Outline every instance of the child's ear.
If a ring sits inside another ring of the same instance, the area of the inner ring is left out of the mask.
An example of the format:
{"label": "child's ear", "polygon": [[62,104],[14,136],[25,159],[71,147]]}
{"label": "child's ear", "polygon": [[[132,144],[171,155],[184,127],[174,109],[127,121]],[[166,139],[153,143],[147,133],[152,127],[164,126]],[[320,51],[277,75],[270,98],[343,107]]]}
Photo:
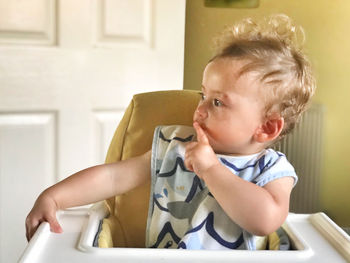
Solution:
{"label": "child's ear", "polygon": [[283,117],[277,116],[275,116],[272,118],[267,119],[265,123],[264,123],[259,127],[254,135],[255,142],[256,141],[260,143],[270,142],[277,138],[280,134],[284,126],[284,121]]}

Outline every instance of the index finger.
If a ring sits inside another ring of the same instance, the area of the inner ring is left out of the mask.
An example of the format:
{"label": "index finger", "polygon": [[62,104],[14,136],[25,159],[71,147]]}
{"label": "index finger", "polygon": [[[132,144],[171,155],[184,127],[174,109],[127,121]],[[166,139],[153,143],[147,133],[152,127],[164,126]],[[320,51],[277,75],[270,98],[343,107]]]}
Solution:
{"label": "index finger", "polygon": [[197,134],[197,138],[198,142],[206,144],[209,144],[208,138],[207,137],[203,130],[197,122],[195,122],[194,121],[193,126],[195,129]]}

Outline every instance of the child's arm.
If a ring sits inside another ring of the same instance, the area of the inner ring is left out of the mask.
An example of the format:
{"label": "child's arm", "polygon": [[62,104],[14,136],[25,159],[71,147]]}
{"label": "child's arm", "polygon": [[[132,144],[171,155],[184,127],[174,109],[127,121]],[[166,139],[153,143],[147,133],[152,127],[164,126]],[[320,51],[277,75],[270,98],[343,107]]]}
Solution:
{"label": "child's arm", "polygon": [[26,236],[29,241],[41,222],[45,221],[49,222],[52,231],[57,233],[62,232],[62,230],[56,219],[56,211],[62,209],[74,206],[84,205],[106,199],[110,197],[124,193],[147,182],[150,178],[150,170],[151,150],[146,153],[137,157],[115,163],[96,166],[83,170],[48,188],[39,196],[34,205],[26,220]]}
{"label": "child's arm", "polygon": [[190,170],[192,170],[205,181],[210,191],[223,209],[229,215],[232,220],[252,234],[263,236],[271,233],[281,226],[288,214],[289,206],[289,199],[293,184],[293,178],[287,177],[275,180],[267,184],[263,187],[258,186],[250,182],[244,180],[237,176],[232,176],[232,172],[218,161],[213,150],[210,145],[206,136],[199,126],[195,124],[194,126],[197,132],[198,142],[191,143],[186,149],[185,164]]}

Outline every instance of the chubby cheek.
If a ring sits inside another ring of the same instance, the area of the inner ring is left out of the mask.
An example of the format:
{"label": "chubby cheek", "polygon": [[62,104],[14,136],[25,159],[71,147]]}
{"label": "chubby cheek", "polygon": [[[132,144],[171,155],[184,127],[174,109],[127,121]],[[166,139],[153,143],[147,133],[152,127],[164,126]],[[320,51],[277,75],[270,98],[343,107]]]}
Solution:
{"label": "chubby cheek", "polygon": [[248,140],[249,135],[252,134],[253,127],[246,127],[242,128],[241,125],[231,125],[226,121],[227,122],[223,121],[220,123],[216,123],[207,127],[206,132],[207,135],[209,140],[212,146],[218,146],[216,147],[224,146],[224,147],[233,143],[242,142],[246,140]]}
{"label": "chubby cheek", "polygon": [[215,146],[217,146],[223,142],[225,143],[227,139],[228,141],[229,139],[227,135],[228,135],[229,131],[224,125],[219,125],[217,124],[213,127],[208,125],[204,130],[208,138],[210,145],[214,147]]}

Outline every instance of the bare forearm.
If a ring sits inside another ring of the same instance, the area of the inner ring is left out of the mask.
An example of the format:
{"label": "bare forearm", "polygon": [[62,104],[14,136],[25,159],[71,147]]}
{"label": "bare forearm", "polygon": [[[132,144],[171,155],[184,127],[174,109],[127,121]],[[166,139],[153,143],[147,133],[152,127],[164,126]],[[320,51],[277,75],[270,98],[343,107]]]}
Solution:
{"label": "bare forearm", "polygon": [[79,172],[69,177],[44,191],[36,201],[31,211],[26,218],[26,235],[28,240],[30,240],[41,222],[45,221],[49,222],[52,231],[58,233],[63,231],[56,218],[56,211],[60,209],[87,204],[106,199],[112,196],[124,193],[146,182],[150,179],[150,164],[151,152],[149,151],[143,155],[123,161],[110,164],[106,164],[89,168]]}
{"label": "bare forearm", "polygon": [[265,235],[271,233],[283,223],[288,212],[288,207],[286,208],[275,200],[274,196],[265,189],[242,179],[235,175],[225,167],[221,166],[210,168],[212,169],[202,176],[212,194],[224,210],[230,217],[235,222],[248,231],[257,235]]}
{"label": "bare forearm", "polygon": [[150,177],[150,152],[148,152],[143,155],[123,161],[110,164],[105,164],[89,168],[81,171],[69,177],[46,190],[43,194],[48,196],[55,201],[59,209],[63,209],[69,207],[83,205],[103,200],[116,195],[122,194],[146,182]]}
{"label": "bare forearm", "polygon": [[112,178],[108,171],[107,167],[103,165],[89,168],[81,171],[71,176],[49,188],[43,192],[43,195],[47,196],[54,200],[56,204],[58,209],[62,209],[74,206],[84,205],[99,201],[109,197],[113,195],[111,187]]}

